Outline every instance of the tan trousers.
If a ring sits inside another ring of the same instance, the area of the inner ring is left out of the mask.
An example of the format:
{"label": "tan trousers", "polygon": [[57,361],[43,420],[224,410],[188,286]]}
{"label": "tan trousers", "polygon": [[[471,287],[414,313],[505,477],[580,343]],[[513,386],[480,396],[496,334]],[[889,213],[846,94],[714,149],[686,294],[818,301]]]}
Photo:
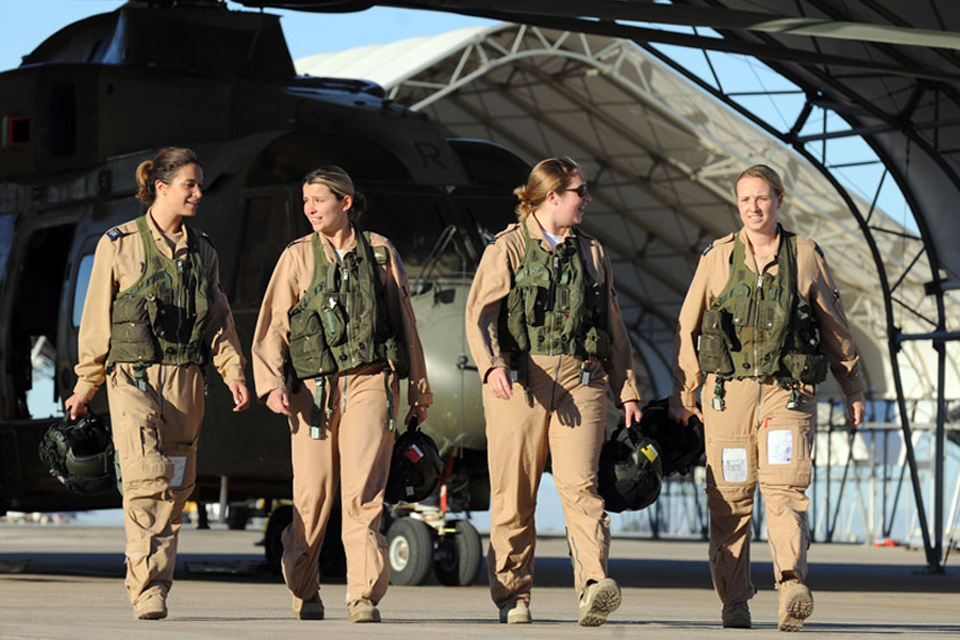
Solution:
{"label": "tan trousers", "polygon": [[[331,413],[321,439],[310,439],[310,428],[314,397],[314,381],[308,379],[291,399],[291,409],[295,414],[290,418],[293,478],[294,520],[283,532],[282,570],[288,588],[298,598],[309,600],[318,590],[317,576],[319,556],[338,484],[341,491],[342,519],[342,536],[347,562],[347,604],[363,597],[377,604],[386,592],[389,578],[389,565],[386,559],[386,542],[379,529],[383,506],[383,499],[395,435],[389,428],[384,371],[354,374],[339,374],[332,376],[329,389]],[[392,376],[391,386],[396,410],[399,395],[396,377]]]}
{"label": "tan trousers", "polygon": [[483,391],[491,491],[491,528],[488,569],[492,600],[499,607],[518,601],[530,602],[536,534],[534,518],[538,488],[549,451],[556,486],[563,506],[569,544],[573,558],[575,586],[579,597],[589,581],[599,581],[606,577],[609,543],[609,519],[597,489],[597,475],[600,450],[605,436],[606,390],[607,377],[599,365],[593,365],[589,385],[580,384],[580,361],[570,356],[549,356],[535,355],[530,357],[529,374],[533,407],[528,404],[522,386],[514,384],[512,400],[494,398],[485,384]]}
{"label": "tan trousers", "polygon": [[715,588],[723,604],[745,602],[756,592],[750,577],[750,539],[755,490],[758,482],[764,498],[767,531],[777,588],[783,581],[793,578],[806,581],[809,537],[806,515],[809,501],[804,493],[810,482],[812,465],[810,456],[816,419],[816,403],[812,387],[805,386],[796,409],[785,408],[792,392],[781,388],[775,383],[760,383],[751,379],[726,381],[725,410],[719,413],[712,408],[715,379],[709,375],[703,387],[707,461],[707,491],[710,520],[709,562]]}
{"label": "tan trousers", "polygon": [[195,488],[197,443],[204,410],[203,377],[197,365],[181,366],[152,365],[145,372],[146,390],[138,388],[131,364],[117,364],[108,377],[108,396],[113,436],[122,477],[126,541],[126,590],[132,604],[156,592],[165,598],[172,584],[183,506]]}

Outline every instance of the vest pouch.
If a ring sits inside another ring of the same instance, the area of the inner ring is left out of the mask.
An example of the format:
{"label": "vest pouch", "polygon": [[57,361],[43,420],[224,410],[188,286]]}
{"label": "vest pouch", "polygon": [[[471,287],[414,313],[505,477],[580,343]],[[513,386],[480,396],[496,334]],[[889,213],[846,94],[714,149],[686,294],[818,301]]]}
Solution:
{"label": "vest pouch", "polygon": [[610,339],[609,335],[606,331],[595,326],[588,330],[584,339],[584,350],[588,355],[595,356],[603,361],[610,357]]}
{"label": "vest pouch", "polygon": [[525,308],[525,315],[528,326],[535,327],[543,326],[545,322],[547,299],[549,292],[545,287],[531,286],[522,288]]}
{"label": "vest pouch", "polygon": [[407,378],[409,375],[410,362],[408,350],[405,343],[394,337],[390,337],[384,343],[384,358],[390,366],[392,362],[392,368],[400,379]]}
{"label": "vest pouch", "polygon": [[736,327],[750,326],[753,322],[754,304],[753,298],[744,296],[739,296],[734,299],[732,313],[732,324]]}
{"label": "vest pouch", "polygon": [[159,361],[158,346],[152,330],[151,314],[148,307],[149,303],[147,297],[130,295],[117,297],[113,303],[112,316],[112,331],[109,358],[110,362],[139,362],[150,363]]}
{"label": "vest pouch", "polygon": [[734,366],[724,337],[702,333],[699,338],[698,357],[701,369],[705,373],[711,373],[721,375],[731,375],[734,371]]}
{"label": "vest pouch", "polygon": [[319,316],[314,310],[300,310],[292,313],[290,317],[290,330],[289,353],[291,363],[299,379],[311,378],[335,372],[336,366],[331,353],[325,342],[323,326]]}
{"label": "vest pouch", "polygon": [[526,328],[526,322],[524,298],[524,294],[522,289],[515,287],[508,294],[506,302],[507,308],[506,328],[510,336],[515,341],[518,351],[522,353],[529,352],[530,348],[529,337]]}
{"label": "vest pouch", "polygon": [[823,382],[827,376],[828,362],[826,356],[822,354],[807,354],[793,353],[788,356],[788,366],[793,380],[806,384],[818,384]]}
{"label": "vest pouch", "polygon": [[767,332],[772,331],[777,324],[777,317],[778,303],[774,300],[762,300],[757,304],[758,320],[758,325],[760,329]]}
{"label": "vest pouch", "polygon": [[324,303],[321,309],[323,323],[327,344],[331,346],[339,346],[346,340],[346,321],[343,311],[335,298],[330,297]]}

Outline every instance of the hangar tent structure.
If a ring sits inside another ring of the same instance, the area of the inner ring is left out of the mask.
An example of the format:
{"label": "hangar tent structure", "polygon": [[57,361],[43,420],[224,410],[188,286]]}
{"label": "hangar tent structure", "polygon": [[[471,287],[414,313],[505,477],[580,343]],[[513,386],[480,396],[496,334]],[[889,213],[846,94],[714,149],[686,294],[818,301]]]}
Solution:
{"label": "hangar tent structure", "polygon": [[[298,72],[315,76],[357,78],[378,82],[392,99],[428,115],[452,137],[488,139],[514,150],[530,162],[553,155],[570,155],[584,164],[594,199],[582,226],[609,248],[624,317],[640,357],[644,393],[652,398],[670,393],[670,372],[676,317],[702,250],[713,239],[740,227],[732,183],[743,168],[760,161],[780,169],[789,195],[781,217],[785,227],[819,241],[839,285],[862,358],[870,399],[899,405],[917,504],[922,505],[910,419],[945,421],[945,402],[960,399],[960,372],[957,352],[944,346],[958,334],[960,302],[953,287],[960,278],[960,216],[943,212],[924,221],[896,220],[876,207],[881,183],[898,168],[887,167],[871,200],[846,187],[831,173],[830,160],[809,150],[809,143],[854,135],[852,131],[820,131],[821,123],[808,122],[816,101],[808,95],[791,129],[801,146],[788,146],[777,132],[732,105],[704,80],[676,72],[681,65],[664,53],[628,39],[519,24],[502,24],[312,56],[296,61]],[[930,172],[922,170],[918,142],[906,142],[915,159],[900,167],[908,205],[924,207],[917,197],[935,197],[923,188]],[[940,567],[943,514],[937,509],[935,540],[931,540],[922,506],[918,511],[930,568]],[[832,420],[842,414],[838,389],[832,380],[821,390]],[[937,504],[942,503],[943,469],[939,470]],[[889,154],[903,161],[895,147]]]}

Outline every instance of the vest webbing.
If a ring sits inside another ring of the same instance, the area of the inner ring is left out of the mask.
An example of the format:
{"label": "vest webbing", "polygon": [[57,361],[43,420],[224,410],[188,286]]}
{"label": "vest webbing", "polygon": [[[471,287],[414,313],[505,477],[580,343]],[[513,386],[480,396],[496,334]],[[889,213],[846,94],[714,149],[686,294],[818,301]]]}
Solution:
{"label": "vest webbing", "polygon": [[796,236],[780,228],[781,239],[777,254],[778,272],[774,275],[753,272],[746,265],[746,248],[739,234],[735,236],[734,250],[731,256],[730,275],[725,287],[704,315],[699,353],[702,372],[716,374],[718,382],[715,398],[723,398],[723,381],[732,379],[775,377],[782,387],[795,387],[799,383],[817,384],[825,379],[826,361],[819,348],[819,334],[811,309],[798,292]]}
{"label": "vest webbing", "polygon": [[194,231],[183,225],[187,240],[187,256],[180,258],[168,258],[158,248],[144,215],[136,220],[145,255],[143,272],[134,284],[116,296],[113,303],[111,341],[106,363],[108,367],[118,362],[130,362],[145,365],[157,363],[182,365],[191,364],[204,365],[207,358],[207,348],[202,338],[209,318],[210,298],[209,285]]}
{"label": "vest webbing", "polygon": [[505,304],[501,306],[499,335],[508,337],[503,346],[505,351],[517,354],[575,355],[584,359],[594,356],[604,359],[609,356],[609,340],[603,321],[603,288],[591,277],[581,253],[578,238],[571,236],[555,246],[552,252],[544,251],[539,240],[531,236],[525,222],[521,222],[525,238],[525,248],[522,261],[512,276],[513,283]]}
{"label": "vest webbing", "polygon": [[327,262],[319,235],[313,234],[314,273],[310,286],[296,306],[290,312],[291,361],[299,378],[310,378],[377,363],[388,365],[403,378],[408,374],[409,362],[405,347],[390,324],[386,303],[386,291],[375,265],[385,264],[388,258],[386,248],[371,248],[368,232],[356,232],[357,250],[343,255],[343,264]]}

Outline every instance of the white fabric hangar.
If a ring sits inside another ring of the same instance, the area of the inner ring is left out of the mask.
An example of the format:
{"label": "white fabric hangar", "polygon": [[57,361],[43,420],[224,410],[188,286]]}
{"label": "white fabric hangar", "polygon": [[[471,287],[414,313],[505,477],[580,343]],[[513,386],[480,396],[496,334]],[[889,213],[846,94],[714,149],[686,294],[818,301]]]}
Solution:
{"label": "white fabric hangar", "polygon": [[[296,61],[297,72],[314,76],[367,79],[382,85],[391,99],[430,116],[450,137],[486,139],[509,147],[531,163],[548,156],[569,155],[585,167],[593,199],[582,227],[610,249],[621,307],[640,357],[644,391],[650,398],[668,394],[676,317],[700,254],[711,240],[740,228],[732,182],[745,167],[763,161],[782,174],[788,192],[781,222],[791,231],[814,238],[822,248],[841,291],[863,361],[863,368],[873,399],[896,399],[883,297],[873,255],[845,201],[828,179],[805,159],[628,40],[513,24],[502,24],[306,57]],[[873,235],[888,277],[899,277],[894,300],[905,312],[897,314],[898,328],[905,333],[929,331],[922,317],[937,317],[936,300],[926,294],[922,277],[909,262],[924,251],[922,240],[867,202],[857,201],[860,211],[872,211],[871,225],[885,232]],[[937,354],[926,341],[903,342],[899,362],[905,399],[934,400],[937,385]],[[947,363],[947,399],[960,397],[960,374],[955,353]],[[958,298],[947,294],[949,332],[960,327]],[[840,392],[832,378],[824,386],[821,397],[835,397]]]}

